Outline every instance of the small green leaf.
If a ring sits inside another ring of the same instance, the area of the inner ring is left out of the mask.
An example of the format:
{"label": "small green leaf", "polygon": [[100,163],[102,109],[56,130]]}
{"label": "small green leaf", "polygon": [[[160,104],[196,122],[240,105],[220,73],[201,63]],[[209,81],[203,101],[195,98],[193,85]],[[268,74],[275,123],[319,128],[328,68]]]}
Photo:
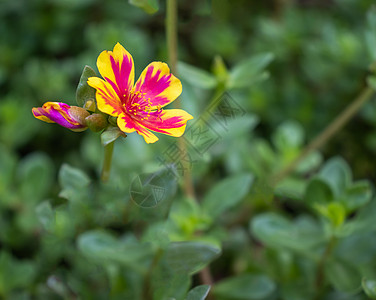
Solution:
{"label": "small green leaf", "polygon": [[164,255],[163,259],[171,272],[175,274],[188,274],[192,275],[203,269],[207,265],[213,260],[219,256],[222,251],[218,248],[213,246],[206,243],[193,241],[186,241],[182,242],[174,242],[169,245]]}
{"label": "small green leaf", "polygon": [[[6,295],[11,291],[15,289],[20,288],[20,289],[29,287],[32,283],[33,279],[36,274],[36,270],[34,266],[31,262],[25,261],[20,261],[14,258],[7,252],[1,250],[0,255],[0,298],[5,299],[10,299]],[[3,298],[1,296],[5,296]]]}
{"label": "small green leaf", "polygon": [[278,249],[287,249],[302,253],[306,253],[315,247],[321,245],[326,241],[323,231],[316,221],[308,217],[301,217],[292,222],[284,217],[273,213],[266,213],[255,216],[251,221],[250,225],[252,233],[262,242],[268,246]]}
{"label": "small green leaf", "polygon": [[344,223],[346,216],[346,211],[342,203],[338,202],[332,202],[326,205],[324,204],[318,204],[314,205],[314,207],[321,215],[325,217],[332,223],[335,228],[339,227]]}
{"label": "small green leaf", "polygon": [[46,195],[48,191],[51,186],[54,176],[53,171],[53,165],[49,157],[43,154],[39,153],[33,153],[24,158],[19,164],[18,169],[18,177],[20,185],[20,191],[24,198],[33,199],[36,201],[40,201]]}
{"label": "small green leaf", "polygon": [[286,121],[281,124],[273,135],[273,143],[278,150],[282,151],[282,152],[292,148],[298,148],[303,144],[304,140],[304,131],[302,126],[298,122],[290,120],[291,121]]}
{"label": "small green leaf", "polygon": [[376,299],[376,280],[369,279],[365,278],[363,278],[362,282],[362,286],[364,291],[369,298],[372,299]]}
{"label": "small green leaf", "polygon": [[72,167],[66,164],[61,167],[59,174],[59,182],[62,188],[62,190],[59,195],[59,196],[67,199],[73,201],[77,200],[78,201],[83,200],[82,197],[83,194],[86,190],[90,182],[89,177],[85,173],[78,169]]}
{"label": "small green leaf", "polygon": [[144,10],[145,12],[149,14],[153,14],[157,12],[159,9],[159,5],[158,0],[129,0],[129,3]]}
{"label": "small green leaf", "polygon": [[271,53],[263,53],[251,57],[245,60],[240,62],[231,70],[228,82],[228,88],[241,88],[250,86],[253,83],[267,78],[267,73],[263,71],[270,62],[274,59],[274,55]]}
{"label": "small green leaf", "polygon": [[45,201],[41,203],[36,207],[36,213],[38,218],[40,222],[46,230],[50,230],[53,226],[55,222],[54,217],[54,213],[52,209],[51,204],[47,201]]}
{"label": "small green leaf", "polygon": [[202,300],[206,299],[207,295],[208,295],[210,290],[210,286],[208,285],[199,285],[201,286],[197,286],[188,292],[186,300]]}
{"label": "small green leaf", "polygon": [[97,76],[95,72],[91,67],[86,65],[83,70],[79,83],[76,90],[76,101],[79,107],[84,107],[86,101],[90,100],[95,101],[95,94],[96,90],[88,85],[87,81],[89,77],[95,77]]}
{"label": "small green leaf", "polygon": [[1,169],[0,176],[0,195],[3,193],[7,193],[9,188],[8,185],[10,185],[13,180],[14,173],[14,169],[17,163],[16,156],[5,147],[0,144],[0,171]]}
{"label": "small green leaf", "polygon": [[347,188],[346,192],[346,196],[343,202],[347,210],[347,211],[352,212],[358,209],[366,204],[371,200],[372,196],[372,190],[370,182],[366,180],[361,180],[363,181],[358,181],[356,182],[351,186]]}
{"label": "small green leaf", "polygon": [[104,147],[114,141],[121,136],[125,138],[127,135],[123,132],[117,127],[109,126],[101,135],[101,142]]}
{"label": "small green leaf", "polygon": [[195,87],[199,87],[205,89],[210,89],[214,88],[217,84],[217,80],[216,79],[213,75],[206,71],[194,66],[181,62],[178,63],[178,68],[179,74],[181,78]]}
{"label": "small green leaf", "polygon": [[327,182],[331,187],[334,193],[335,198],[339,197],[346,189],[352,181],[352,173],[350,168],[346,162],[340,157],[336,157],[329,160],[323,167],[320,171],[318,176]]}
{"label": "small green leaf", "polygon": [[262,300],[267,299],[273,295],[276,291],[277,286],[270,278],[264,275],[247,274],[243,274],[235,277],[231,277],[227,279],[221,281],[214,286],[214,294],[227,299],[246,300],[252,299],[253,300]]}
{"label": "small green leaf", "polygon": [[312,179],[311,179],[306,189],[305,194],[305,200],[306,200],[308,204],[312,205],[319,204],[327,204],[333,201],[334,200],[333,191],[332,191],[330,186],[323,180],[320,178],[316,177]]}
{"label": "small green leaf", "polygon": [[342,292],[349,293],[354,293],[358,292],[361,287],[361,276],[358,270],[353,266],[346,262],[342,260],[341,261],[337,260],[328,260],[325,265],[325,274],[329,282],[338,290]]}
{"label": "small green leaf", "polygon": [[202,205],[203,210],[209,215],[215,218],[230,208],[235,206],[243,199],[250,189],[251,185],[253,181],[253,176],[250,174],[239,174],[228,178],[227,178],[216,184],[208,193],[203,200]]}
{"label": "small green leaf", "polygon": [[111,262],[115,262],[131,268],[137,272],[141,272],[145,271],[145,267],[149,264],[153,253],[152,249],[149,244],[142,244],[132,240],[120,240],[113,236],[107,232],[98,230],[94,230],[92,231],[88,231],[80,235],[77,242],[79,250],[88,258],[100,264],[105,265]]}
{"label": "small green leaf", "polygon": [[367,77],[367,82],[368,86],[375,90],[376,90],[376,76],[372,75],[371,75]]}

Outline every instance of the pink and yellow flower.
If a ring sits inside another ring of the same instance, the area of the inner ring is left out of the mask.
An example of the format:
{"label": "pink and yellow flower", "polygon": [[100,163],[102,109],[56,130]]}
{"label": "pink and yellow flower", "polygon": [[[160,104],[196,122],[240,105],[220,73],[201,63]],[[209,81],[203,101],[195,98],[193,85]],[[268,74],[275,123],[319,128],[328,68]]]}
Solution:
{"label": "pink and yellow flower", "polygon": [[171,74],[167,64],[160,62],[151,62],[144,70],[135,84],[134,81],[134,64],[132,56],[124,47],[117,43],[112,51],[103,51],[99,56],[97,60],[97,67],[103,79],[96,77],[90,77],[87,84],[96,89],[96,97],[98,109],[104,113],[117,117],[117,125],[124,133],[130,133],[135,131],[143,137],[147,143],[155,143],[158,139],[151,131],[157,132],[176,137],[180,137],[184,133],[187,121],[194,118],[182,109],[161,109],[176,99],[182,93],[182,86],[180,80]]}
{"label": "pink and yellow flower", "polygon": [[31,109],[34,117],[43,121],[50,123],[56,123],[73,131],[79,132],[87,129],[85,118],[90,114],[84,109],[79,107],[73,106],[60,102],[47,102],[41,107]]}

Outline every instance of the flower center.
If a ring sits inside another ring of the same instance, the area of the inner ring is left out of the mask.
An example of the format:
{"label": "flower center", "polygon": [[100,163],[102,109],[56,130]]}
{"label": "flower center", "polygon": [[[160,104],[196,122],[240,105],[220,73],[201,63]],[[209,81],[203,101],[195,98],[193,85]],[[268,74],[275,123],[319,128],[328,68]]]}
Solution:
{"label": "flower center", "polygon": [[[149,119],[150,117],[155,118],[159,118],[161,111],[161,107],[159,104],[156,111],[151,111],[156,108],[152,104],[151,99],[146,97],[147,93],[143,93],[142,91],[131,91],[128,97],[127,101],[125,101],[124,107],[130,116],[135,117],[141,120],[141,121]],[[128,95],[123,95],[125,99]]]}

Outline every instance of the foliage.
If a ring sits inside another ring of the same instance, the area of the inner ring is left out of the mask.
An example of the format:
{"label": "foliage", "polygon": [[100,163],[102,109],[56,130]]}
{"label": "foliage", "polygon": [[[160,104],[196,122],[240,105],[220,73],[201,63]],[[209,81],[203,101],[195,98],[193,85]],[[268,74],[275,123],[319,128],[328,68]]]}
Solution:
{"label": "foliage", "polygon": [[[321,1],[179,1],[179,76],[184,86],[180,104],[195,117],[183,136],[189,151],[182,157],[180,144],[165,135],[155,144],[146,145],[140,136],[130,133],[126,139],[117,139],[122,133],[110,126],[101,136],[104,145],[116,140],[110,180],[104,183],[99,180],[103,151],[98,132],[74,133],[57,126],[43,124],[32,118],[31,107],[56,99],[82,106],[93,100],[93,92],[85,84],[85,79],[96,72],[85,65],[94,66],[99,52],[121,41],[133,55],[137,70],[142,70],[150,60],[166,61],[165,32],[165,2],[150,0],[91,0],[41,1],[8,0],[0,2],[0,86],[2,91],[0,111],[0,299],[187,299],[247,300],[298,299],[376,299],[376,201],[373,191],[376,138],[376,109],[374,101],[367,102],[358,115],[320,150],[312,151],[289,173],[278,182],[273,179],[300,155],[308,143],[336,117],[365,86],[375,89],[376,12],[371,0]],[[186,193],[186,176],[192,176],[195,193]],[[198,140],[196,133],[204,128],[207,135]]]}

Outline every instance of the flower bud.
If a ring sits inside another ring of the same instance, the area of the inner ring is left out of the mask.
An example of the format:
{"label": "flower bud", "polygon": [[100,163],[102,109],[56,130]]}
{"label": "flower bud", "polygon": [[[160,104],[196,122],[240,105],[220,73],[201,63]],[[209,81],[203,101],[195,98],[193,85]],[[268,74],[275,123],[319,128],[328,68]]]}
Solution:
{"label": "flower bud", "polygon": [[107,117],[104,115],[99,113],[95,113],[87,117],[86,118],[85,120],[87,125],[92,131],[97,132],[102,130],[108,126]]}
{"label": "flower bud", "polygon": [[67,104],[59,102],[47,102],[41,107],[31,109],[34,117],[43,121],[50,123],[56,123],[73,131],[78,132],[83,131],[87,129],[85,118],[89,116],[89,112],[84,109],[80,107],[74,106],[70,106]]}

